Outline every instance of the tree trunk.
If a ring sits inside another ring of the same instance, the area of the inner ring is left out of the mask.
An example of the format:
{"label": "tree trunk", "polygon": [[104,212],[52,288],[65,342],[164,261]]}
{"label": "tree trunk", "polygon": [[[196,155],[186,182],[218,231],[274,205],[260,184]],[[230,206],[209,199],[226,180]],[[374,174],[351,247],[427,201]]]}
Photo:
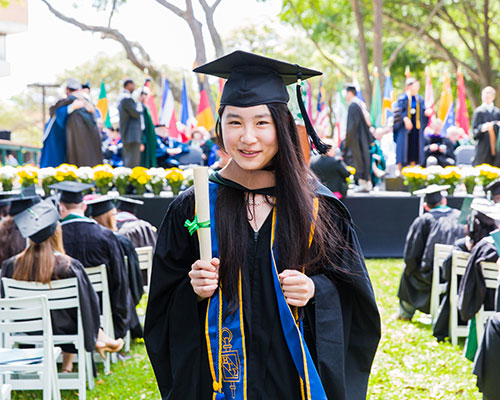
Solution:
{"label": "tree trunk", "polygon": [[360,0],[350,0],[352,5],[357,25],[358,31],[359,59],[360,58],[364,80],[364,86],[363,90],[365,94],[364,95],[368,109],[369,109],[371,103],[372,87],[370,80],[370,74],[368,66],[368,55],[365,37],[364,32],[363,21],[363,17],[362,12],[360,6]]}
{"label": "tree trunk", "polygon": [[383,88],[384,86],[384,82],[383,55],[383,36],[382,23],[383,25],[382,14],[383,0],[372,0],[373,9],[374,27],[373,58],[374,64],[378,69],[379,75],[380,87]]}

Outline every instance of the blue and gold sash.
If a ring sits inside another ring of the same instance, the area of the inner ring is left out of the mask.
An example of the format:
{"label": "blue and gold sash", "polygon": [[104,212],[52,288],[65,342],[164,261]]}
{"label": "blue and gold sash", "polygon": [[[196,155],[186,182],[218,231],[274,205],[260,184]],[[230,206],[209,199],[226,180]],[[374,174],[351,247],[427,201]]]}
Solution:
{"label": "blue and gold sash", "polygon": [[[207,309],[205,330],[210,368],[213,381],[213,400],[247,400],[247,371],[242,296],[241,268],[240,270],[238,287],[239,295],[239,304],[238,311],[229,317],[223,318],[227,305],[220,286],[209,300]],[[278,247],[275,241],[275,235],[277,224],[276,207],[273,211],[271,241],[271,261],[274,284],[282,328],[289,350],[299,375],[302,399],[306,400],[327,400],[326,394],[304,339],[301,322],[296,308],[292,309],[287,303],[282,290],[278,274]],[[218,186],[210,181],[209,185],[210,199],[210,214],[213,257],[218,257],[218,242],[215,227],[215,208]],[[314,230],[314,223],[311,223],[310,246]],[[317,214],[318,202],[316,198],[314,203],[315,217]]]}

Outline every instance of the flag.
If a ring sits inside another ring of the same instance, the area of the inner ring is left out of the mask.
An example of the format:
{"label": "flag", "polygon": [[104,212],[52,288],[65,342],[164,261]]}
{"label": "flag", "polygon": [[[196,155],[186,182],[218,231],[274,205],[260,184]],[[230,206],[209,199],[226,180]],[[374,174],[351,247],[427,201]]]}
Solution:
{"label": "flag", "polygon": [[217,100],[216,107],[216,113],[218,114],[220,106],[220,103],[224,86],[225,82],[223,78],[219,78],[219,88]]}
{"label": "flag", "polygon": [[424,101],[425,108],[427,109],[431,108],[432,110],[432,114],[429,118],[429,125],[434,115],[434,107],[435,103],[433,91],[432,84],[429,67],[426,67],[425,71],[426,77],[426,79]]}
{"label": "flag", "polygon": [[107,128],[112,128],[112,126],[110,122],[110,119],[108,109],[108,103],[106,90],[104,80],[104,78],[101,82],[99,98],[96,106],[99,110],[101,114],[101,116]]}
{"label": "flag", "polygon": [[470,124],[469,119],[466,102],[466,97],[464,79],[462,71],[459,69],[457,72],[457,103],[456,112],[457,110],[456,122],[457,126],[461,127],[465,131],[468,136],[469,134],[469,130]]}
{"label": "flag", "polygon": [[144,85],[146,87],[149,89],[149,94],[147,95],[144,103],[148,108],[154,125],[158,125],[159,121],[158,118],[157,108],[156,106],[154,93],[152,89],[151,82],[151,78],[147,78]]}
{"label": "flag", "polygon": [[442,130],[442,134],[446,136],[447,129],[452,126],[455,126],[455,109],[453,101],[445,118]]}
{"label": "flag", "polygon": [[168,128],[169,136],[182,142],[182,137],[181,133],[177,130],[177,121],[175,111],[175,104],[173,94],[170,88],[168,79],[165,79],[163,88],[161,110],[160,108],[159,124],[164,125]]}
{"label": "flag", "polygon": [[440,98],[440,101],[438,113],[438,117],[444,123],[451,109],[453,103],[453,99],[449,74],[446,71],[444,74],[443,87]]}
{"label": "flag", "polygon": [[334,133],[334,137],[337,136],[338,147],[340,147],[341,142],[345,137],[346,128],[347,122],[347,105],[344,97],[342,91],[342,84],[339,82],[335,96],[335,110],[334,110],[336,121],[336,130]]}
{"label": "flag", "polygon": [[328,118],[328,111],[325,102],[325,98],[326,98],[324,89],[322,85],[322,78],[320,81],[318,94],[316,116],[314,122],[315,128],[318,134],[322,138],[328,136],[329,121]]}
{"label": "flag", "polygon": [[181,115],[180,120],[183,125],[190,130],[194,126],[193,122],[196,121],[192,108],[191,103],[189,100],[187,91],[186,86],[185,80],[183,77],[183,83],[181,101]]}
{"label": "flag", "polygon": [[215,124],[211,108],[209,103],[208,96],[206,91],[203,87],[203,85],[201,85],[200,97],[200,101],[198,107],[196,117],[199,126],[206,127],[207,131],[211,131],[215,126]]}
{"label": "flag", "polygon": [[370,110],[372,126],[378,128],[382,126],[382,101],[380,83],[378,71],[375,67],[374,74],[374,81],[372,98],[371,105],[371,110]]}
{"label": "flag", "polygon": [[362,100],[364,103],[365,101],[363,97],[361,87],[357,78],[357,73],[354,73],[353,78],[353,83],[356,89],[356,96]]}
{"label": "flag", "polygon": [[410,77],[411,77],[411,73],[409,65],[406,65],[404,74],[405,74],[406,79]]}
{"label": "flag", "polygon": [[389,70],[386,70],[385,76],[384,91],[382,105],[382,126],[387,126],[389,121],[390,117],[393,117],[392,104],[396,101],[391,77]]}

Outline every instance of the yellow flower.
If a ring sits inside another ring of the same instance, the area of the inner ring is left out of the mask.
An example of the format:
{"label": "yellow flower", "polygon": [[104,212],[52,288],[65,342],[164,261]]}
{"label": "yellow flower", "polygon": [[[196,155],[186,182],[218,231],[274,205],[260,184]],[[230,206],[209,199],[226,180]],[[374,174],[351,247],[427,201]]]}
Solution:
{"label": "yellow flower", "polygon": [[355,168],[351,166],[347,166],[346,169],[352,174],[350,175],[355,175],[356,171],[356,169]]}

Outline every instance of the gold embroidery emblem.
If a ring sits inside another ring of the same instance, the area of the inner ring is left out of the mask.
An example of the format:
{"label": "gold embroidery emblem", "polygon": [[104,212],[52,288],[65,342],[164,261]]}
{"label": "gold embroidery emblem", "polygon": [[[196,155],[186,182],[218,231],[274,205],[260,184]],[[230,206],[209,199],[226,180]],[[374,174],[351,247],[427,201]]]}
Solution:
{"label": "gold embroidery emblem", "polygon": [[236,350],[232,350],[231,342],[233,337],[232,332],[227,328],[223,328],[222,333],[222,342],[223,342],[221,355],[222,357],[222,363],[223,381],[226,382],[231,383],[230,387],[232,394],[232,398],[234,399],[236,395],[236,387],[235,383],[240,381],[240,361],[238,353]]}

